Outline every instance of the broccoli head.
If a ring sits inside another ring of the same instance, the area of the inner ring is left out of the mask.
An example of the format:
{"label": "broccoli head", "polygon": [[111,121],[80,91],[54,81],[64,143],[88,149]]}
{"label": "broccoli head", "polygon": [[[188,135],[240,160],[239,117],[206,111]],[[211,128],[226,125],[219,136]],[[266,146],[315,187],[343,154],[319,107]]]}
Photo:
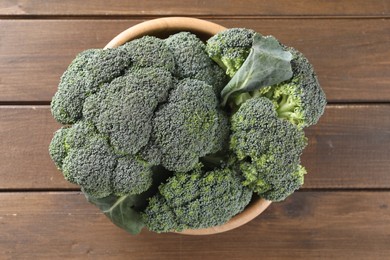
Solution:
{"label": "broccoli head", "polygon": [[50,153],[57,166],[62,169],[64,177],[70,182],[80,185],[86,193],[96,198],[100,198],[108,196],[112,194],[119,196],[130,194],[139,194],[147,190],[152,185],[152,174],[151,165],[136,156],[124,155],[116,153],[109,143],[105,136],[98,133],[91,123],[80,121],[69,128],[61,128],[55,135],[50,146]]}
{"label": "broccoli head", "polygon": [[64,73],[51,103],[53,117],[64,126],[55,133],[49,147],[49,153],[55,164],[69,182],[79,185],[89,201],[97,206],[117,225],[133,234],[138,233],[145,226],[156,232],[181,231],[185,229],[201,229],[224,224],[246,207],[254,194],[271,201],[281,201],[303,185],[306,170],[300,163],[300,156],[307,143],[302,127],[316,123],[324,108],[326,100],[312,67],[305,57],[295,49],[282,45],[273,37],[264,37],[250,29],[234,28],[222,32],[209,39],[206,46],[199,38],[188,32],[181,32],[164,39],[148,36],[142,37],[111,49],[90,49],[79,54]]}
{"label": "broccoli head", "polygon": [[253,30],[242,28],[232,28],[221,32],[217,34],[212,37],[207,41],[206,50],[208,54],[219,66],[225,70],[227,75],[231,76],[232,78],[245,61],[249,54],[253,43],[253,38],[255,33]]}
{"label": "broccoli head", "polygon": [[308,142],[303,131],[296,126],[285,120],[278,118],[277,114],[271,101],[263,97],[257,97],[246,101],[232,117],[230,148],[235,155],[238,164],[245,180],[243,184],[249,187],[255,192],[265,199],[276,201],[282,200],[289,195],[303,183],[303,175],[305,171],[303,167],[299,166],[301,153]]}
{"label": "broccoli head", "polygon": [[163,40],[152,36],[146,36],[126,43],[124,45],[119,47],[119,49],[124,49],[135,64],[133,65],[138,68],[141,67],[155,67],[163,69],[173,73],[175,66],[174,55],[168,48],[165,44]]}
{"label": "broccoli head", "polygon": [[176,63],[175,76],[181,79],[184,78],[190,78],[197,74],[200,70],[207,67],[211,64],[210,60],[205,51],[205,46],[203,42],[193,34],[186,32],[181,32],[170,36],[164,40],[167,46],[173,54]]}
{"label": "broccoli head", "polygon": [[160,185],[158,194],[149,199],[149,203],[143,214],[143,218],[146,226],[151,230],[157,232],[180,231],[184,229],[200,229],[224,224],[231,218],[243,210],[250,201],[252,196],[252,192],[241,184],[241,178],[231,170],[227,169],[222,169],[203,173],[199,166],[192,173],[177,173],[172,177],[168,179],[166,183]]}
{"label": "broccoli head", "polygon": [[131,72],[124,76],[115,79],[106,87],[96,94],[88,97],[84,105],[83,114],[87,120],[93,122],[99,132],[108,136],[114,148],[122,153],[135,155],[140,149],[148,143],[152,128],[152,118],[155,110],[160,102],[165,101],[168,96],[168,92],[173,86],[173,78],[169,72],[158,68],[149,67],[151,68],[142,68]]}
{"label": "broccoli head", "polygon": [[[324,112],[326,103],[326,97],[319,83],[313,68],[305,56],[294,48],[281,45],[282,50],[291,53],[292,58],[289,64],[291,64],[292,77],[277,84],[269,86],[263,86],[251,91],[240,91],[232,95],[230,99],[230,106],[236,108],[250,98],[260,96],[268,98],[273,102],[279,117],[287,120],[301,128],[312,125],[317,123],[319,119]],[[231,33],[228,38],[233,40],[234,36],[241,35],[234,30],[226,30]],[[210,48],[216,45],[219,46],[217,43],[218,35],[215,35],[215,40],[210,43]],[[238,70],[242,64],[237,62],[235,68]]]}
{"label": "broccoli head", "polygon": [[81,52],[72,62],[62,76],[57,91],[52,100],[51,105],[52,116],[59,122],[63,124],[71,124],[77,122],[82,116],[82,112],[83,104],[87,96],[91,95],[100,89],[104,84],[108,83],[117,77],[123,74],[127,68],[131,65],[131,58],[120,48],[103,50],[101,49],[92,49]]}
{"label": "broccoli head", "polygon": [[286,119],[299,127],[304,127],[316,124],[321,116],[324,112],[326,104],[326,96],[319,84],[318,80],[312,66],[303,54],[291,47],[285,47],[293,56],[291,63],[293,73],[293,77],[289,80],[273,86],[262,88],[252,93],[251,96],[263,96],[273,101],[274,104],[279,117]]}
{"label": "broccoli head", "polygon": [[219,94],[222,89],[227,83],[228,79],[223,70],[209,58],[205,50],[206,46],[202,41],[193,34],[186,32],[181,32],[170,36],[164,40],[166,44],[173,54],[176,63],[175,76],[180,79],[189,78],[201,80],[214,87],[215,93]]}
{"label": "broccoli head", "polygon": [[210,60],[204,50],[204,44],[193,35],[185,35],[197,42],[200,52],[195,51],[192,55],[181,61],[186,66],[195,68],[201,60],[207,63],[192,71],[195,78],[204,73],[203,80],[176,77],[177,63],[167,41],[148,36],[135,40],[117,48],[104,50],[89,50],[79,54],[69,67],[62,78],[56,95],[53,99],[52,108],[53,113],[60,122],[69,125],[56,132],[49,149],[50,155],[67,180],[80,186],[90,197],[101,198],[105,196],[125,196],[144,192],[151,186],[153,169],[164,167],[169,171],[191,171],[202,156],[219,151],[227,142],[229,131],[227,115],[219,109],[217,97],[213,87],[206,82],[211,79],[216,81],[219,67]]}
{"label": "broccoli head", "polygon": [[161,164],[167,169],[173,171],[187,171],[191,170],[202,156],[220,150],[228,137],[228,130],[227,117],[218,107],[218,100],[211,86],[201,81],[193,79],[184,79],[177,84],[175,89],[171,92],[167,103],[162,106],[156,111],[153,123],[153,139],[161,152]]}
{"label": "broccoli head", "polygon": [[62,170],[62,163],[65,157],[67,156],[68,150],[66,146],[66,137],[69,130],[70,129],[66,127],[62,127],[54,133],[54,135],[49,146],[49,153],[51,158],[54,162],[58,169]]}

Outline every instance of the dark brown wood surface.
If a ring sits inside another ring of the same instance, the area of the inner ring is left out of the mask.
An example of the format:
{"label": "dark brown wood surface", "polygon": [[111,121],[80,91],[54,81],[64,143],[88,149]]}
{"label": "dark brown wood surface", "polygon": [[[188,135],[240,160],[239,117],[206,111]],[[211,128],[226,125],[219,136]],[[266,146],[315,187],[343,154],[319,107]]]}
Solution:
{"label": "dark brown wood surface", "polygon": [[[318,124],[305,130],[310,144],[304,151],[302,163],[307,169],[309,173],[306,178],[304,188],[390,188],[390,154],[389,150],[390,136],[389,132],[390,126],[390,104],[383,104],[379,105],[328,105],[325,113]],[[1,106],[0,111],[0,136],[0,158],[4,159],[0,171],[0,189],[73,189],[77,187],[64,181],[59,171],[56,170],[48,155],[47,149],[54,132],[61,126],[51,117],[49,106]]]}
{"label": "dark brown wood surface", "polygon": [[[216,19],[209,19],[226,27],[250,27],[264,34],[271,34],[287,45],[294,46],[305,54],[313,64],[329,101],[334,102],[390,102],[390,79],[388,75],[390,68],[389,62],[390,58],[390,20],[386,19]],[[0,20],[0,89],[0,100],[9,102],[16,101],[49,101],[55,92],[60,76],[77,53],[87,48],[102,48],[116,35],[131,26],[144,20],[27,20]]]}
{"label": "dark brown wood surface", "polygon": [[246,225],[232,231],[212,236],[190,236],[174,234],[157,234],[145,231],[137,236],[131,236],[111,223],[93,206],[86,203],[83,194],[68,192],[1,193],[0,198],[2,205],[0,209],[0,259],[60,259],[67,258],[88,259],[234,259],[314,259],[318,258],[331,259],[386,259],[390,254],[389,240],[390,236],[390,196],[388,192],[312,192],[297,192],[281,204],[273,204],[260,216]]}
{"label": "dark brown wood surface", "polygon": [[67,16],[83,15],[88,16],[95,15],[108,16],[121,15],[142,16],[148,15],[159,16],[187,15],[206,16],[272,16],[276,15],[283,16],[287,15],[304,16],[310,15],[323,16],[390,16],[390,3],[386,0],[346,0],[342,1],[332,0],[328,1],[318,0],[298,0],[293,3],[289,0],[247,0],[243,1],[229,0],[199,1],[183,0],[179,1],[171,0],[157,1],[159,0],[137,1],[97,0],[84,0],[81,5],[79,0],[69,0],[65,1],[61,0],[2,0],[0,3],[0,15],[9,16],[17,16],[37,15],[56,16],[60,15]]}
{"label": "dark brown wood surface", "polygon": [[[388,259],[390,254],[390,28],[390,2],[386,0],[344,0],[340,1],[302,0],[191,1],[187,0],[148,1],[4,0],[0,2],[0,259],[276,259]],[[100,48],[121,31],[147,19],[174,15],[201,17],[228,27],[248,27],[265,34],[272,34],[286,44],[301,50],[314,65],[329,102],[325,114],[317,125],[305,130],[310,142],[302,158],[302,164],[308,169],[304,187],[285,201],[272,204],[262,215],[243,227],[218,235],[199,237],[170,234],[155,234],[145,230],[138,236],[132,236],[116,227],[97,209],[86,201],[76,186],[66,182],[50,160],[47,148],[53,133],[60,125],[53,120],[50,114],[49,102],[56,89],[60,76],[77,53],[87,48]]]}

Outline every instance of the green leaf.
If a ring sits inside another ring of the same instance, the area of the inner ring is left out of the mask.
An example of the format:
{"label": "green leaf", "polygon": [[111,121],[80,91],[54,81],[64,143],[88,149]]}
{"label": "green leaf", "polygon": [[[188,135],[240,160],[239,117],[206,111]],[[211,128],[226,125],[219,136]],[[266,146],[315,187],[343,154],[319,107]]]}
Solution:
{"label": "green leaf", "polygon": [[120,197],[112,195],[104,198],[95,198],[91,196],[84,192],[86,197],[89,202],[95,205],[116,225],[134,235],[140,233],[140,232],[144,226],[141,216],[137,209],[139,206],[143,205],[146,199],[144,195],[132,195],[120,196]]}
{"label": "green leaf", "polygon": [[174,174],[159,166],[153,166],[153,185],[146,191],[138,195],[132,195],[118,196],[112,195],[102,198],[96,198],[90,195],[86,191],[82,190],[88,201],[98,207],[114,224],[130,233],[134,235],[138,234],[144,226],[140,212],[144,210],[148,204],[148,199],[154,196],[158,191],[158,187]]}
{"label": "green leaf", "polygon": [[221,92],[222,100],[222,105],[225,106],[229,97],[234,93],[239,93],[253,91],[265,86],[268,86],[280,83],[291,78],[293,74],[290,62],[292,58],[292,54],[289,52],[284,50],[277,40],[272,36],[268,36],[264,37],[256,33],[254,36],[253,45],[249,54],[249,55],[241,67]]}

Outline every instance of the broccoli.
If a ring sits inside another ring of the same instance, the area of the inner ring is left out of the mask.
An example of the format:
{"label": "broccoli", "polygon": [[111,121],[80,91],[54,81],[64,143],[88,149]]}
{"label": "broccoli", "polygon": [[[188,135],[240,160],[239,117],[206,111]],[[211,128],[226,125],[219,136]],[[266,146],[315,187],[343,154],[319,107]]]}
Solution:
{"label": "broccoli", "polygon": [[300,164],[300,156],[307,143],[302,127],[316,123],[324,108],[326,100],[312,67],[305,57],[293,48],[282,45],[272,36],[262,36],[250,29],[234,28],[220,33],[209,39],[206,46],[199,38],[188,32],[181,32],[162,39],[151,36],[142,37],[115,48],[105,50],[93,49],[82,52],[72,62],[61,78],[58,89],[51,102],[52,117],[65,126],[55,132],[49,147],[50,156],[67,181],[80,186],[87,199],[101,209],[112,222],[133,234],[138,233],[145,226],[156,232],[180,231],[186,229],[200,229],[224,224],[246,207],[254,194],[271,201],[281,201],[302,185],[306,171]]}
{"label": "broccoli", "polygon": [[153,138],[161,153],[161,164],[167,169],[173,171],[187,171],[191,170],[201,157],[207,154],[215,152],[221,149],[223,144],[228,139],[228,130],[227,117],[218,107],[218,100],[211,86],[201,81],[193,79],[184,79],[178,83],[175,89],[171,92],[167,103],[157,110],[153,122]]}
{"label": "broccoli", "polygon": [[272,100],[279,117],[287,120],[301,128],[316,124],[323,113],[326,105],[326,96],[319,84],[318,80],[312,66],[303,54],[291,47],[285,47],[285,49],[292,53],[293,57],[291,64],[293,72],[293,76],[291,79],[275,85],[262,88],[253,92],[241,94],[236,97],[234,101],[236,105],[239,105],[246,100],[254,96],[262,96]]}
{"label": "broccoli", "polygon": [[180,79],[187,78],[191,78],[201,80],[214,87],[215,93],[219,95],[220,92],[226,84],[228,80],[223,70],[209,58],[205,50],[206,46],[202,41],[193,34],[186,32],[181,32],[170,36],[164,40],[168,47],[173,53],[176,65],[175,76]]}
{"label": "broccoli", "polygon": [[163,184],[159,188],[159,193],[149,199],[149,203],[143,214],[144,221],[148,229],[156,232],[181,231],[184,229],[198,229],[221,225],[243,210],[250,201],[253,193],[247,188],[241,185],[241,178],[230,169],[223,169],[207,172],[202,172],[200,165],[190,173],[177,173]]}
{"label": "broccoli", "polygon": [[86,146],[76,149],[70,149],[68,155],[63,162],[63,172],[64,176],[68,181],[82,186],[86,192],[98,198],[107,196],[111,194],[112,190],[111,176],[116,166],[115,154],[113,153],[108,144],[103,138],[95,137],[88,141]]}
{"label": "broccoli", "polygon": [[126,43],[118,48],[124,49],[135,64],[136,67],[157,67],[168,71],[172,73],[174,72],[175,66],[174,55],[168,48],[165,44],[163,40],[152,36],[145,36],[143,37]]}
{"label": "broccoli", "polygon": [[231,76],[232,78],[245,61],[249,54],[253,43],[253,38],[255,33],[253,30],[242,28],[232,28],[221,32],[217,34],[212,37],[207,41],[206,50],[208,54],[219,66],[225,70],[227,75]]}
{"label": "broccoli", "polygon": [[77,122],[82,116],[82,108],[86,97],[94,93],[101,88],[104,84],[109,82],[124,73],[127,68],[131,65],[131,59],[123,50],[118,48],[105,50],[97,49],[92,49],[81,52],[72,62],[64,73],[59,84],[58,90],[54,96],[51,103],[51,109],[53,117],[59,122],[63,124],[71,124]]}
{"label": "broccoli", "polygon": [[235,154],[237,162],[245,179],[243,184],[249,187],[255,192],[265,199],[276,201],[281,201],[302,185],[303,175],[305,171],[303,167],[299,166],[301,153],[308,142],[303,131],[296,126],[285,120],[278,118],[277,114],[271,101],[263,97],[255,97],[243,103],[239,109],[231,118],[232,123],[231,128],[232,132],[230,142],[230,149]]}
{"label": "broccoli", "polygon": [[71,182],[82,186],[84,191],[95,198],[100,198],[108,196],[112,194],[119,196],[126,194],[139,194],[145,191],[151,186],[152,180],[152,174],[151,165],[136,156],[122,155],[115,152],[110,145],[106,137],[98,133],[91,123],[80,121],[71,127],[61,129],[57,131],[50,146],[50,153],[57,166],[62,169],[65,179]]}
{"label": "broccoli", "polygon": [[63,159],[67,156],[68,150],[65,142],[67,134],[69,130],[70,129],[66,127],[62,127],[54,133],[54,136],[49,146],[49,153],[51,158],[54,162],[58,169],[62,170]]}
{"label": "broccoli", "polygon": [[[315,124],[323,113],[326,105],[326,98],[324,93],[320,86],[317,78],[312,66],[304,55],[295,49],[281,44],[274,38],[270,36],[264,37],[252,30],[240,28],[233,28],[221,32],[210,38],[207,43],[206,50],[211,58],[217,62],[226,72],[232,79],[222,92],[224,106],[227,99],[230,95],[230,106],[237,108],[245,101],[255,96],[263,96],[272,100],[280,118],[286,119],[302,128],[308,126]],[[273,67],[277,69],[275,74],[272,74],[271,81],[262,79],[259,77],[263,76],[267,79],[267,74],[262,75],[259,66],[266,63],[268,69]],[[238,73],[248,58],[249,61],[241,73]],[[278,83],[273,80],[277,77],[279,78]],[[256,60],[262,61],[257,65]],[[239,78],[232,77],[239,74]],[[255,55],[257,49],[259,55]],[[287,63],[290,68],[286,67]]]}
{"label": "broccoli", "polygon": [[124,76],[117,78],[95,95],[91,95],[86,99],[83,110],[83,113],[86,119],[94,123],[99,132],[106,135],[110,138],[111,144],[119,151],[125,154],[130,154],[134,155],[144,146],[148,143],[152,128],[152,118],[155,110],[159,103],[167,99],[169,90],[173,87],[173,78],[169,72],[158,68],[143,68],[131,72]]}
{"label": "broccoli", "polygon": [[139,194],[147,190],[151,186],[152,182],[152,178],[153,172],[151,168],[151,164],[137,157],[126,156],[124,157],[118,158],[117,164],[115,170],[112,175],[114,186],[113,185],[114,194],[119,195],[135,194]]}
{"label": "broccoli", "polygon": [[[55,134],[49,149],[52,158],[58,168],[62,170],[66,179],[81,186],[90,197],[100,198],[111,195],[120,196],[142,193],[150,187],[154,168],[162,166],[171,171],[191,171],[202,156],[220,151],[227,142],[229,131],[227,115],[220,110],[215,88],[208,81],[219,82],[222,70],[210,60],[204,50],[204,44],[195,36],[188,33],[185,36],[195,41],[199,49],[187,57],[181,57],[180,64],[177,63],[177,55],[168,44],[169,40],[162,40],[155,37],[146,36],[114,49],[102,50],[96,49],[85,51],[77,56],[63,76],[56,94],[52,101],[52,111],[59,122],[70,125],[63,128]],[[177,76],[177,69],[180,65],[183,71],[192,68],[198,68],[191,71],[193,77],[203,77],[202,80],[191,79],[188,74]]]}

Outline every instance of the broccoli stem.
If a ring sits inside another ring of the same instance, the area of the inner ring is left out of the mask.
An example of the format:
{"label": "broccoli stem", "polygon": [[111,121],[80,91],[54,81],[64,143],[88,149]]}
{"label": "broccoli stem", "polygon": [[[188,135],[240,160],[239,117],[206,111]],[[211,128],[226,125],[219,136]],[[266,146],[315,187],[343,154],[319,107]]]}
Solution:
{"label": "broccoli stem", "polygon": [[216,57],[212,57],[213,62],[214,60],[225,72],[227,69],[227,68],[224,62],[222,61],[220,56],[214,56]]}
{"label": "broccoli stem", "polygon": [[279,105],[277,109],[277,112],[280,117],[288,116],[294,112],[294,110],[297,106],[297,104],[291,100],[290,96],[286,95],[282,95],[280,102],[278,102]]}

